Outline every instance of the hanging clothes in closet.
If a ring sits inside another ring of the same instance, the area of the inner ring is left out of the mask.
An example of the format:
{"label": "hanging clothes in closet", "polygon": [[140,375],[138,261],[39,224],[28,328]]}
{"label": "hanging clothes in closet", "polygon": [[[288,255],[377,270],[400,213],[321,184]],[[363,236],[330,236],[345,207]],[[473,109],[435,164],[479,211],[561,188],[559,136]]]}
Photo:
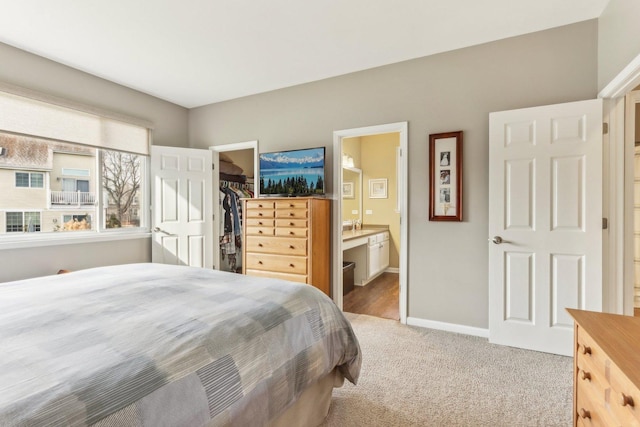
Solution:
{"label": "hanging clothes in closet", "polygon": [[242,272],[242,267],[241,263],[242,257],[242,211],[240,198],[253,197],[252,184],[244,184],[233,182],[221,181],[220,190],[220,212],[221,216],[220,227],[221,271]]}

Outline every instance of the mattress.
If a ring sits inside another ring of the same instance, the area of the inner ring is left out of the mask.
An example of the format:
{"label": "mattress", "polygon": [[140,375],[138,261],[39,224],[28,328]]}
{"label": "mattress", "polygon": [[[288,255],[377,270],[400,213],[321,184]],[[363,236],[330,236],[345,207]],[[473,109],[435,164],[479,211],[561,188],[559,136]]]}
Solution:
{"label": "mattress", "polygon": [[84,426],[98,424],[107,418],[112,423],[134,426],[269,425],[294,404],[303,391],[333,371],[355,384],[360,371],[361,351],[350,324],[331,300],[312,286],[190,267],[158,264],[130,264],[90,269],[67,274],[0,284],[0,425],[42,426],[47,425]]}

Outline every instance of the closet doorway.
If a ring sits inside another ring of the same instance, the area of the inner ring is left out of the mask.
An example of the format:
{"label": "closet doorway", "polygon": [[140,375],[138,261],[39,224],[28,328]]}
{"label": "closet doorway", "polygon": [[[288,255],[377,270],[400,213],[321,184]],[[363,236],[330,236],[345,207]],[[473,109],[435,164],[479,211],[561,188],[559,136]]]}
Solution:
{"label": "closet doorway", "polygon": [[242,216],[240,199],[258,197],[255,181],[258,174],[258,140],[239,143],[229,144],[210,147],[213,152],[213,160],[214,240],[214,269],[231,272],[242,273]]}

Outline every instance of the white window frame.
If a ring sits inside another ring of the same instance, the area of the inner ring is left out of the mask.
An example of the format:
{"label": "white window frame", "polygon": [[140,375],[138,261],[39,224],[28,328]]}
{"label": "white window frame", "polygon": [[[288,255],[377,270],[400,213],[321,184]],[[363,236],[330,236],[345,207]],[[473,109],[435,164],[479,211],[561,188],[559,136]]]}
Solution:
{"label": "white window frame", "polygon": [[[38,233],[42,233],[42,210],[16,209],[5,209],[3,213],[5,218],[4,235],[23,235],[28,234],[30,235]],[[8,225],[7,215],[11,213],[18,213],[22,214],[22,222],[21,226],[23,229],[23,231],[14,231],[8,232],[6,229]],[[24,231],[25,223],[25,213],[35,213],[39,214],[39,222],[40,230],[32,232]]]}
{"label": "white window frame", "polygon": [[[15,171],[14,180],[14,186],[15,188],[24,189],[37,189],[41,190],[45,189],[45,183],[46,185],[45,177],[45,173],[43,172],[20,171]],[[19,186],[17,184],[17,175],[19,174],[27,174],[28,176],[29,185],[25,187]],[[35,175],[33,174],[41,175],[42,177],[42,186],[40,187],[34,187],[32,183],[32,175]]]}

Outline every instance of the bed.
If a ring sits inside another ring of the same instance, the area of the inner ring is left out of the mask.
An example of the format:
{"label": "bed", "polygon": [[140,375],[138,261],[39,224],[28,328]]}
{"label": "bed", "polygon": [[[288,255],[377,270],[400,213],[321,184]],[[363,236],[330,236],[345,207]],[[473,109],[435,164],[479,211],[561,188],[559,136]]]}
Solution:
{"label": "bed", "polygon": [[332,388],[341,385],[345,378],[356,384],[361,364],[360,348],[349,323],[331,300],[312,286],[189,267],[158,264],[130,264],[90,269],[59,275],[0,284],[0,425],[33,426],[56,425],[137,426],[318,425],[327,414]]}

